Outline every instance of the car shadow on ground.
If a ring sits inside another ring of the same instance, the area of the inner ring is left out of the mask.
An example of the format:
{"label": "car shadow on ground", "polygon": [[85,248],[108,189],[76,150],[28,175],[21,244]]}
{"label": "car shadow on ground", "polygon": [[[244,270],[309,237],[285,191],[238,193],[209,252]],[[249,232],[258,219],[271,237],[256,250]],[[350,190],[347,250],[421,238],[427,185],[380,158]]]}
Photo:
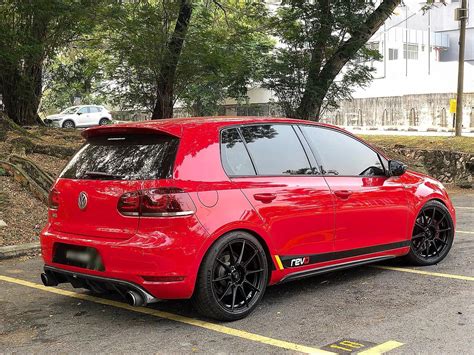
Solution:
{"label": "car shadow on ground", "polygon": [[[262,300],[260,308],[266,309],[275,305],[280,305],[286,301],[292,301],[297,302],[299,298],[305,295],[310,295],[316,299],[323,297],[328,293],[332,293],[337,290],[330,290],[333,288],[338,290],[350,287],[354,284],[360,284],[386,271],[374,268],[363,266],[327,273],[303,279],[268,287]],[[191,318],[208,319],[198,314],[194,309],[190,300],[164,300],[157,303],[147,305],[148,308],[180,315]],[[99,295],[88,292],[85,293],[103,298],[126,303],[119,294],[113,294]],[[373,265],[381,265],[402,266],[403,262],[400,260],[391,260],[386,262]],[[256,312],[260,312],[257,308]]]}

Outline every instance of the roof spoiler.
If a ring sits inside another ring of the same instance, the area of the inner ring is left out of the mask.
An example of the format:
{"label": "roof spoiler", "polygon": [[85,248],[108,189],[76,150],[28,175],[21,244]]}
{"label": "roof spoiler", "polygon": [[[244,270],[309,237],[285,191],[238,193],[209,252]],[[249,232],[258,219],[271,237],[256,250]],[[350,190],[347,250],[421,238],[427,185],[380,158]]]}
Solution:
{"label": "roof spoiler", "polygon": [[82,132],[82,136],[87,139],[98,136],[114,134],[164,134],[173,136],[177,137],[181,137],[181,127],[175,125],[171,125],[161,124],[154,122],[154,124],[125,124],[101,126],[92,127],[87,129]]}

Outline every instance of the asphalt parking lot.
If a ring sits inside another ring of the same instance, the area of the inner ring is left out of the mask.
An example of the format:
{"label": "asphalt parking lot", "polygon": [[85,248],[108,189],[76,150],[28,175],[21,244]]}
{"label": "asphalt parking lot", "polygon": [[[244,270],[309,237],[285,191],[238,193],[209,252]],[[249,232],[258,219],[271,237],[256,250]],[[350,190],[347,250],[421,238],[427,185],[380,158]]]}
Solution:
{"label": "asphalt parking lot", "polygon": [[143,308],[133,308],[117,299],[96,298],[83,291],[64,284],[59,288],[44,288],[38,276],[43,268],[40,258],[9,260],[0,263],[0,353],[64,352],[131,352],[150,353],[203,352],[224,353],[291,352],[376,354],[388,351],[392,354],[423,353],[473,353],[472,336],[474,332],[473,322],[474,270],[474,193],[460,192],[451,195],[457,210],[458,225],[454,246],[447,258],[440,265],[415,269],[398,261],[337,272],[268,288],[262,303],[256,311],[246,319],[231,323],[221,323],[199,318],[187,301],[164,302]]}

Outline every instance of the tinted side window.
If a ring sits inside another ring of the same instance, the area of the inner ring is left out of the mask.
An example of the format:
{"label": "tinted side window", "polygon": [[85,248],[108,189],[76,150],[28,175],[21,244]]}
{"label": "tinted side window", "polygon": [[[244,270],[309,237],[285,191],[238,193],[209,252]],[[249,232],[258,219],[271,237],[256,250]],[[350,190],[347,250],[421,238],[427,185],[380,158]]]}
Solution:
{"label": "tinted side window", "polygon": [[384,175],[384,170],[380,160],[378,154],[368,147],[360,142],[349,136],[331,129],[307,126],[300,126],[310,145],[312,150],[319,155],[320,162],[323,172],[327,175],[359,176],[365,176]]}
{"label": "tinted side window", "polygon": [[257,170],[258,175],[290,175],[311,174],[311,170],[310,165],[302,146],[293,128],[289,125],[259,125],[257,126],[246,126],[241,128],[241,131]]}
{"label": "tinted side window", "polygon": [[99,112],[98,108],[93,106],[92,106],[90,107],[89,108],[89,113],[95,113]]}
{"label": "tinted side window", "polygon": [[236,128],[224,130],[222,133],[221,139],[221,156],[224,169],[229,176],[238,176],[255,175],[255,171],[252,164],[251,160]]}
{"label": "tinted side window", "polygon": [[84,114],[89,112],[89,108],[88,107],[84,107],[82,108],[77,112],[83,114]]}

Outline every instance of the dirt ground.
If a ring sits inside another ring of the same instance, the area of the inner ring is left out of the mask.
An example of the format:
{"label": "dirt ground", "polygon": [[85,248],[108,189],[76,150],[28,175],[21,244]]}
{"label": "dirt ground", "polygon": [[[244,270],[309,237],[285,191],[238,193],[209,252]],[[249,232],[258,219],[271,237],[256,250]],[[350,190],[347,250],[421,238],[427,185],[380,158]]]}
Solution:
{"label": "dirt ground", "polygon": [[45,205],[16,183],[10,177],[0,176],[0,218],[6,222],[7,227],[0,229],[0,246],[30,243],[38,240],[38,236],[41,229],[47,223],[47,210]]}

